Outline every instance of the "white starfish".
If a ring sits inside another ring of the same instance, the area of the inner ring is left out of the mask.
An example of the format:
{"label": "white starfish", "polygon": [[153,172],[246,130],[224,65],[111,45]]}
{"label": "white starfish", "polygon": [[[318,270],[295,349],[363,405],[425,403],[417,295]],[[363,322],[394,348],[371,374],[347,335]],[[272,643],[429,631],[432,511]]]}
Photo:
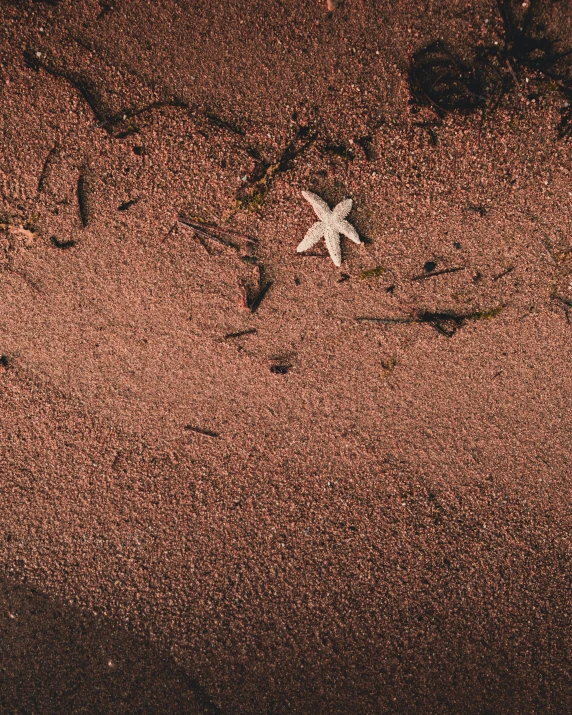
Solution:
{"label": "white starfish", "polygon": [[357,244],[361,243],[358,233],[348,221],[344,220],[351,210],[352,206],[352,199],[346,199],[338,203],[332,211],[325,201],[318,196],[310,192],[302,191],[302,195],[312,206],[316,214],[320,220],[312,225],[297,248],[298,253],[305,251],[314,246],[323,236],[330,255],[336,267],[341,267],[342,259],[340,240],[341,233]]}

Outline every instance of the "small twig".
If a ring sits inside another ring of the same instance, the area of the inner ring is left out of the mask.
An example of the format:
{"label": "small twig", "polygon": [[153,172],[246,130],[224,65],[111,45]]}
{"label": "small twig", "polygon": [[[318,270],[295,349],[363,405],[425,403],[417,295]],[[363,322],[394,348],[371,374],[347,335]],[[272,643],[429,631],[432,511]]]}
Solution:
{"label": "small twig", "polygon": [[258,331],[254,328],[250,328],[252,329],[248,329],[241,331],[226,334],[224,337],[225,340],[237,338],[248,335],[253,334],[254,334]]}
{"label": "small twig", "polygon": [[185,431],[190,431],[206,436],[216,438],[220,436],[220,433],[210,430],[196,427],[189,424],[184,427]]}
{"label": "small twig", "polygon": [[444,269],[414,276],[411,279],[417,281],[429,279],[437,276],[461,271],[466,270],[465,266],[461,267],[457,267]]}
{"label": "small twig", "polygon": [[200,224],[196,224],[186,219],[179,217],[178,222],[187,227],[190,228],[198,234],[210,239],[223,245],[238,250],[239,247],[235,244],[228,242],[213,234],[204,230],[203,229]]}
{"label": "small twig", "polygon": [[507,57],[506,63],[510,73],[514,81],[516,93],[517,99],[520,92],[520,86],[517,77],[511,64],[509,59]]}
{"label": "small twig", "polygon": [[37,192],[40,193],[43,191],[45,184],[53,158],[56,152],[59,147],[60,146],[56,143],[52,148],[47,155],[43,165],[41,173],[38,181]]}
{"label": "small twig", "polygon": [[216,224],[206,223],[202,224],[199,224],[205,227],[212,231],[220,233],[224,235],[236,237],[249,243],[256,244],[258,243],[258,239],[256,238],[228,228],[224,228],[224,229]]}
{"label": "small twig", "polygon": [[203,236],[197,233],[196,236],[197,240],[200,244],[206,253],[211,256],[215,254],[215,250],[214,252],[212,248],[210,248],[208,243]]}
{"label": "small twig", "polygon": [[91,212],[87,187],[86,172],[85,168],[82,168],[78,179],[77,188],[77,197],[81,221],[84,228],[88,226],[91,218]]}
{"label": "small twig", "polygon": [[553,299],[557,300],[562,303],[562,304],[568,308],[572,308],[572,300],[569,300],[562,297],[556,294],[553,294],[552,297]]}
{"label": "small twig", "polygon": [[515,267],[513,266],[510,267],[499,274],[493,277],[493,281],[495,281],[499,280],[509,274],[513,271]]}
{"label": "small twig", "polygon": [[380,317],[357,317],[354,319],[358,322],[373,322],[386,324],[393,323],[410,324],[418,321],[413,318],[402,318]]}
{"label": "small twig", "polygon": [[171,234],[173,233],[177,226],[177,221],[169,230],[166,235],[165,235],[161,241],[161,243],[164,243]]}
{"label": "small twig", "polygon": [[268,281],[262,286],[260,288],[258,292],[251,300],[247,301],[248,307],[252,313],[256,312],[262,301],[266,295],[273,284],[273,281]]}
{"label": "small twig", "polygon": [[256,239],[246,235],[231,230],[223,229],[215,224],[200,223],[193,221],[179,215],[177,221],[183,225],[208,239],[215,241],[226,247],[231,248],[237,252],[241,253],[241,245],[230,239],[236,238],[250,245],[257,243]]}

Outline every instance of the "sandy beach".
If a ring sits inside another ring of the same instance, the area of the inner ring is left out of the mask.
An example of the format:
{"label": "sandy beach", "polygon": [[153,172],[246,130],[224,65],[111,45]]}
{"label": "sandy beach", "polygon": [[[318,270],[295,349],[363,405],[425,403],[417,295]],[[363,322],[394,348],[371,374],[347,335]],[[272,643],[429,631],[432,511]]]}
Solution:
{"label": "sandy beach", "polygon": [[[0,1],[0,713],[212,713],[224,715],[556,714],[572,712],[572,475],[572,11],[566,2],[425,1],[211,0]],[[341,267],[335,267],[323,239],[301,253],[296,249],[317,218],[303,191],[320,196],[330,208],[351,197],[349,220],[362,241],[341,240]]]}

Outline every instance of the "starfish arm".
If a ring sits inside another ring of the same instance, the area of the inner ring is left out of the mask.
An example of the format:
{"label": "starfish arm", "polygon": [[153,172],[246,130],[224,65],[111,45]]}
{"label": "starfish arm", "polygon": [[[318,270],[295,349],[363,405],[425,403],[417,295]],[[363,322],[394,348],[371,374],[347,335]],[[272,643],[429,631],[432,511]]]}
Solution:
{"label": "starfish arm", "polygon": [[316,244],[323,236],[326,228],[324,223],[320,221],[313,224],[307,232],[304,238],[298,246],[296,251],[302,252],[307,250]]}
{"label": "starfish arm", "polygon": [[306,191],[302,191],[302,195],[312,206],[316,214],[321,221],[328,221],[330,218],[332,213],[328,206],[326,202],[318,196],[310,192]]}
{"label": "starfish arm", "polygon": [[340,220],[344,219],[350,212],[352,207],[353,202],[352,199],[346,199],[336,205],[332,212],[334,218]]}
{"label": "starfish arm", "polygon": [[348,222],[344,220],[336,222],[335,226],[337,230],[352,241],[357,244],[361,244],[361,239],[360,241],[359,235],[355,228]]}
{"label": "starfish arm", "polygon": [[340,239],[339,233],[335,229],[327,228],[325,234],[325,242],[332,260],[337,267],[340,267],[342,262]]}

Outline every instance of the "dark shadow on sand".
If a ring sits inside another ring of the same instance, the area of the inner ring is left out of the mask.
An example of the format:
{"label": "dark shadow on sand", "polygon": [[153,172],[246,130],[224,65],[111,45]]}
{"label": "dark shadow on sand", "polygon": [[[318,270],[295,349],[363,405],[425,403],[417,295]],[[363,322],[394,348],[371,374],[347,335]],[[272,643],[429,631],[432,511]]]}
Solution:
{"label": "dark shadow on sand", "polygon": [[219,712],[201,686],[170,658],[155,647],[109,621],[50,598],[33,587],[0,578],[0,712],[24,714],[54,714],[145,713],[194,715]]}

